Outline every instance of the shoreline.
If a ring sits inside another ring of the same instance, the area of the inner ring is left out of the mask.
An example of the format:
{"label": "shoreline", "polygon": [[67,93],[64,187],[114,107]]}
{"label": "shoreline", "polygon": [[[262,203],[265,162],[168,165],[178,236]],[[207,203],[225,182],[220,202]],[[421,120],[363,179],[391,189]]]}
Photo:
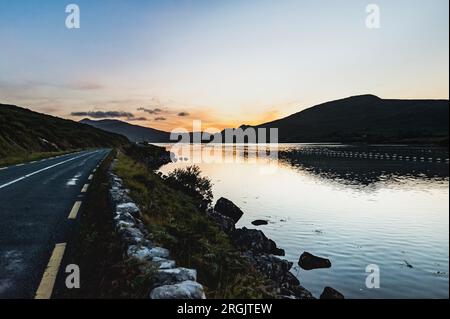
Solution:
{"label": "shoreline", "polygon": [[[218,227],[220,236],[225,237],[224,240],[232,255],[224,260],[226,264],[220,266],[226,268],[236,262],[246,264],[257,277],[261,275],[265,281],[263,291],[270,292],[265,298],[291,299],[315,299],[311,292],[302,286],[298,278],[290,271],[294,263],[282,258],[285,254],[284,250],[278,247],[274,241],[266,237],[263,231],[246,227],[236,228],[235,225],[244,213],[233,202],[221,197],[214,205],[210,204],[199,210],[191,216],[187,216],[188,219],[196,219],[197,214],[201,215],[201,224],[207,223],[212,228]],[[161,148],[156,149],[155,146],[149,148],[136,146],[124,152],[129,156],[142,163],[155,175],[158,180],[152,182],[152,192],[159,193],[168,187],[180,190],[184,195],[177,193],[175,201],[186,200],[185,195],[192,196],[196,195],[182,187],[188,186],[195,189],[194,180],[180,188],[171,177],[155,172],[163,165],[171,162],[169,152]],[[189,262],[192,256],[184,254],[181,247],[171,244],[172,240],[178,241],[185,240],[181,234],[173,233],[173,225],[163,223],[162,228],[156,226],[148,228],[149,238],[153,245],[159,245],[170,250],[177,265],[196,269],[198,273],[198,282],[202,284],[203,271],[209,272],[211,267],[215,268],[215,261],[208,261],[208,254],[202,253],[197,256],[197,262]],[[142,210],[142,220],[148,224],[153,224],[157,221],[150,222],[148,218],[148,209],[144,203],[157,201],[157,197],[146,196],[146,199],[139,198],[140,195],[133,196],[133,190],[128,190],[127,194]],[[180,227],[186,227],[188,232],[196,232],[194,236],[199,237],[200,241],[209,240],[208,236],[203,239],[202,231],[190,221],[183,222],[179,221]],[[123,180],[123,186],[130,187],[130,181],[121,167],[125,158],[120,156],[114,173]],[[342,294],[327,286],[320,297],[343,299]],[[205,293],[211,297],[209,290],[211,286],[221,285],[220,283],[211,278],[206,282]],[[153,157],[151,161],[143,154],[150,149]],[[230,273],[230,280],[236,280],[240,275]],[[234,289],[245,289],[244,284],[237,284]],[[185,257],[180,260],[180,255]],[[167,236],[173,239],[167,240]],[[131,163],[126,165],[136,165]],[[185,208],[185,204],[180,205]],[[187,258],[185,262],[181,260]],[[144,192],[143,188],[140,193]]]}

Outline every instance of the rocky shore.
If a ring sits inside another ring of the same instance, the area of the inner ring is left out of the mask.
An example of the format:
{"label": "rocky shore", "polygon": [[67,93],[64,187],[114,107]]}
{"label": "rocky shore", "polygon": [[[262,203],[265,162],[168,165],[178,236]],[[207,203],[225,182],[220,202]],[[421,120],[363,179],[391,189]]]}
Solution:
{"label": "rocky shore", "polygon": [[258,270],[274,283],[277,294],[279,298],[294,299],[314,299],[313,295],[301,285],[298,279],[290,271],[293,265],[293,263],[279,257],[285,255],[284,249],[278,248],[274,241],[266,237],[262,230],[235,227],[236,222],[240,219],[243,213],[236,205],[229,200],[221,197],[216,203],[213,209],[209,209],[208,214],[221,228],[230,238],[233,243],[251,263]]}
{"label": "rocky shore", "polygon": [[[110,189],[109,193],[112,206],[114,210],[114,224],[123,246],[123,253],[125,260],[130,258],[141,262],[142,273],[146,273],[151,278],[148,297],[154,299],[202,299],[206,298],[203,286],[197,282],[197,269],[178,267],[172,258],[169,250],[156,244],[148,239],[154,239],[158,231],[149,233],[150,225],[144,225],[140,209],[130,196],[130,191],[125,188],[123,180],[112,171],[118,160],[114,160],[109,171]],[[252,266],[252,272],[267,279],[265,286],[269,297],[287,299],[314,299],[313,295],[303,287],[297,277],[290,271],[294,263],[282,258],[285,254],[284,250],[280,248],[259,229],[236,228],[236,224],[245,213],[229,199],[220,198],[213,207],[208,204],[206,211],[202,209],[197,212],[215,228],[215,224],[223,231],[222,235],[238,254],[240,259]],[[305,252],[300,257],[299,266],[306,270],[331,267],[331,261]],[[330,287],[326,287],[320,297],[322,299],[342,299],[343,295]],[[203,263],[198,263],[195,268],[200,267],[202,276],[209,272],[210,268],[203,268]],[[169,245],[170,249],[174,250],[174,255],[179,254],[176,247],[167,242],[163,246]],[[256,220],[253,225],[263,225],[268,221]],[[168,177],[158,176],[163,184]],[[214,283],[205,284],[208,288]],[[160,184],[160,189],[167,187]],[[147,167],[151,168],[148,163],[144,162]],[[151,182],[152,186],[156,186],[155,182]],[[190,225],[191,229],[196,225]]]}
{"label": "rocky shore", "polygon": [[[208,210],[209,217],[217,223],[226,234],[228,234],[234,245],[241,250],[242,254],[263,274],[275,283],[277,293],[280,298],[291,299],[314,299],[313,295],[305,288],[302,286],[296,276],[290,272],[293,263],[279,257],[285,255],[284,249],[278,248],[274,241],[266,237],[264,233],[260,230],[254,229],[249,229],[245,227],[237,228],[234,226],[244,213],[236,205],[226,198],[220,198],[216,203],[213,209]],[[306,270],[310,270],[320,268],[330,268],[331,264],[330,260],[304,252],[300,257],[298,263],[300,267]],[[319,299],[344,299],[344,296],[336,290],[330,287],[325,287]],[[252,225],[257,225],[266,224],[257,219]]]}

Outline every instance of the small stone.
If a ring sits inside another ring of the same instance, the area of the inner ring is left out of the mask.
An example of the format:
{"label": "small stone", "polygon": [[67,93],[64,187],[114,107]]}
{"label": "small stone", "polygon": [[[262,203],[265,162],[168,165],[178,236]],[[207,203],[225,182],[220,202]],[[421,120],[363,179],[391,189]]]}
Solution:
{"label": "small stone", "polygon": [[329,259],[324,258],[316,256],[313,255],[307,252],[304,252],[300,257],[298,264],[302,269],[309,270],[321,268],[329,268],[331,267],[331,263]]}
{"label": "small stone", "polygon": [[127,221],[119,220],[116,224],[116,229],[118,230],[122,228],[131,228],[135,226],[135,224],[136,223]]}
{"label": "small stone", "polygon": [[268,221],[266,220],[257,219],[257,220],[252,221],[252,224],[256,226],[265,225],[269,224],[268,223]]}
{"label": "small stone", "polygon": [[179,267],[180,268],[164,269],[160,270],[154,275],[153,281],[155,286],[170,285],[186,281],[197,281],[197,274],[196,270],[192,269],[185,268]]}
{"label": "small stone", "polygon": [[136,222],[134,217],[131,214],[127,213],[123,213],[121,214],[116,214],[116,217],[115,215],[114,219],[116,222],[123,221],[127,222],[134,223]]}
{"label": "small stone", "polygon": [[172,285],[166,285],[153,289],[150,294],[150,299],[206,299],[202,285],[194,281],[185,281],[180,283]]}
{"label": "small stone", "polygon": [[157,257],[153,257],[152,260],[152,262],[157,264],[159,269],[166,269],[175,268],[176,264],[177,263],[173,260],[170,260],[165,258]]}

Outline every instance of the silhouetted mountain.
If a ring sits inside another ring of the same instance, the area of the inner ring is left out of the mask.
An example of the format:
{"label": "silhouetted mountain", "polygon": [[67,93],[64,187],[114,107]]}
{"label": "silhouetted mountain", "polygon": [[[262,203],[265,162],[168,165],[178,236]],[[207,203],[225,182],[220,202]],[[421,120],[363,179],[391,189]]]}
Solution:
{"label": "silhouetted mountain", "polygon": [[142,141],[155,143],[160,142],[169,142],[170,138],[170,133],[154,129],[131,124],[118,120],[104,119],[106,120],[97,120],[83,119],[79,123],[87,124],[105,131],[111,132],[123,135],[127,137],[130,141],[135,142],[142,142]]}
{"label": "silhouetted mountain", "polygon": [[384,99],[371,95],[361,95],[324,103],[304,110],[281,119],[256,126],[256,128],[279,128],[279,142],[375,142],[379,143],[388,142],[422,142],[426,143],[448,141],[449,115],[449,100],[402,100]]}
{"label": "silhouetted mountain", "polygon": [[[329,102],[315,106],[281,119],[255,126],[241,125],[243,130],[250,127],[259,128],[278,128],[279,142],[324,142],[375,143],[433,143],[448,144],[449,110],[448,100],[404,100],[382,99],[373,95],[360,95]],[[118,133],[127,136],[131,141],[170,142],[170,133],[127,123],[117,120],[104,120],[96,121],[85,119],[80,122],[111,132]],[[191,139],[185,139],[193,141],[193,134],[189,133]],[[221,132],[224,140],[225,130]],[[207,142],[213,138],[211,137],[203,142]]]}
{"label": "silhouetted mountain", "polygon": [[120,135],[106,132],[87,125],[81,124],[77,122],[35,112],[27,109],[12,105],[0,104],[0,158],[4,157],[19,156],[35,152],[61,151],[74,149],[94,147],[112,147],[127,144],[129,143],[125,137]]}

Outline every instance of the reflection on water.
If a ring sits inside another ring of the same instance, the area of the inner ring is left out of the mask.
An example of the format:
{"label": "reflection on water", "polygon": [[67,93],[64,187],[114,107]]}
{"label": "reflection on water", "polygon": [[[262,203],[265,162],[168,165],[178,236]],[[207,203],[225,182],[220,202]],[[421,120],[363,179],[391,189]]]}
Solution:
{"label": "reflection on water", "polygon": [[[270,224],[258,227],[286,250],[286,257],[296,265],[300,254],[305,251],[330,258],[333,265],[330,269],[304,271],[297,266],[292,269],[304,286],[318,296],[326,284],[335,288],[349,298],[448,298],[449,246],[449,196],[448,149],[399,146],[382,146],[360,147],[341,145],[283,144],[268,152],[242,145],[222,147],[220,152],[227,152],[235,155],[239,160],[225,162],[211,161],[198,163],[203,173],[212,179],[215,198],[223,196],[229,198],[242,208],[245,214],[237,226],[256,227],[250,224],[255,219],[268,219]],[[368,264],[378,264],[381,272],[381,289],[366,289],[365,284],[365,269]],[[189,160],[195,153],[209,151],[206,144],[186,156],[161,168],[164,173],[190,164]]]}
{"label": "reflection on water", "polygon": [[443,163],[415,162],[405,162],[401,160],[378,160],[362,159],[337,158],[302,156],[295,153],[282,153],[280,153],[280,161],[301,171],[306,171],[321,178],[323,178],[346,185],[363,186],[371,186],[378,183],[406,183],[419,179],[428,180],[433,180],[434,182],[445,181],[448,179],[448,165]]}

